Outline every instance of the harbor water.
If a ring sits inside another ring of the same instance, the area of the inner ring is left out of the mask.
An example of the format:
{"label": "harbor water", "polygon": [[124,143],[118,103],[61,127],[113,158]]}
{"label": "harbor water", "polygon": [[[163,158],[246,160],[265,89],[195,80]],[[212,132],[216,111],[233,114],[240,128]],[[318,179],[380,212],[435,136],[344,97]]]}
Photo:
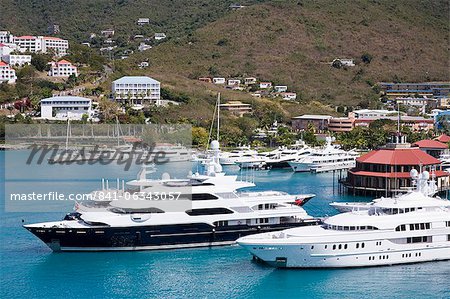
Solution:
{"label": "harbor water", "polygon": [[[14,161],[8,166],[8,172],[14,169],[13,173],[1,173],[1,177],[0,268],[2,278],[0,284],[0,298],[216,298],[433,298],[450,298],[450,289],[448,279],[450,272],[450,261],[368,268],[307,270],[287,270],[275,269],[253,261],[249,253],[237,246],[160,251],[79,253],[54,253],[43,243],[22,227],[23,223],[31,223],[58,220],[64,216],[64,212],[5,212],[5,186],[23,186],[24,190],[38,191],[53,186],[68,192],[88,192],[100,187],[102,177],[114,181],[118,178],[128,180],[135,179],[138,165],[126,172],[119,165],[49,165],[45,163],[37,166],[14,167]],[[304,173],[293,173],[287,170],[260,171],[241,173],[234,167],[223,168],[229,174],[235,174],[254,181],[256,185],[252,190],[279,190],[293,194],[312,193],[317,195],[304,206],[308,213],[314,216],[334,215],[336,211],[327,204],[333,201],[343,201],[370,200],[370,198],[358,198],[338,194],[336,183],[338,176],[331,173],[316,174]],[[0,152],[0,158],[4,169],[5,152]],[[8,158],[23,154],[18,151],[8,154]],[[67,202],[67,213],[71,210],[73,203]],[[30,179],[30,173],[34,173],[34,179]],[[180,178],[187,174],[180,174]]]}

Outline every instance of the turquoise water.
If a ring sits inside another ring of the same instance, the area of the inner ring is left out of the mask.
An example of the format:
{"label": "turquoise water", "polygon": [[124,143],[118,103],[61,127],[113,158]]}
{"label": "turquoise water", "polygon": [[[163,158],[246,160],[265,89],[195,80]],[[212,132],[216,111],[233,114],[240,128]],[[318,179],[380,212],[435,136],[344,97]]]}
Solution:
{"label": "turquoise water", "polygon": [[[210,249],[193,249],[166,251],[108,253],[53,253],[39,240],[22,228],[22,219],[27,223],[61,219],[65,213],[46,212],[22,213],[4,212],[5,197],[1,189],[0,254],[0,298],[58,298],[62,297],[79,298],[285,298],[450,298],[450,289],[447,278],[450,273],[450,262],[439,262],[385,267],[333,270],[278,270],[253,262],[250,255],[238,246],[218,247]],[[45,165],[24,167],[13,158],[8,164],[7,189],[12,185],[38,191],[52,186],[70,192],[91,190],[99,187],[100,177],[134,179],[137,169],[124,173],[122,168],[116,165],[102,166],[85,166]],[[294,193],[314,193],[318,195],[304,206],[309,213],[316,216],[331,215],[336,212],[327,203],[336,200],[346,201],[358,199],[333,193],[333,174],[294,174],[288,171],[262,171],[253,173],[258,190],[274,189]],[[7,154],[8,159],[22,153],[16,152]],[[237,173],[236,168],[227,168],[228,173]],[[0,157],[3,163],[5,153],[0,151]],[[71,208],[72,203],[67,203],[67,210]],[[6,181],[2,173],[1,181]]]}

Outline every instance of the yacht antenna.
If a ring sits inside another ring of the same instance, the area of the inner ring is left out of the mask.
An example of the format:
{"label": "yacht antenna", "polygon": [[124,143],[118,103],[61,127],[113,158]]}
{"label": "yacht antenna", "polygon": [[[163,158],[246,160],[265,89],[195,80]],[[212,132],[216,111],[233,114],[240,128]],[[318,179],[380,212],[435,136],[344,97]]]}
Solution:
{"label": "yacht antenna", "polygon": [[[397,128],[397,135],[399,139],[400,137],[400,125],[401,119],[400,108],[400,104],[398,100],[397,101],[397,107],[398,113]],[[399,142],[400,144],[400,141]]]}
{"label": "yacht antenna", "polygon": [[70,125],[70,118],[68,118],[67,123],[66,141],[65,145],[65,149],[66,151],[68,150],[69,136],[70,132],[71,134]]}

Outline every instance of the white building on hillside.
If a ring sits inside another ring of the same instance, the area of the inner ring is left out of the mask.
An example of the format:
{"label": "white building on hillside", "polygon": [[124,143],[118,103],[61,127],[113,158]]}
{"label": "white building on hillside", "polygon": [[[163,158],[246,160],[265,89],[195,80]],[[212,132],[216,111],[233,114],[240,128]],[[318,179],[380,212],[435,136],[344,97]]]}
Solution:
{"label": "white building on hillside", "polygon": [[8,44],[0,43],[0,58],[2,58],[4,56],[8,55],[14,51],[15,50],[12,45]]}
{"label": "white building on hillside", "polygon": [[226,82],[225,78],[221,77],[216,77],[212,79],[213,83],[216,84],[225,84]]}
{"label": "white building on hillside", "polygon": [[8,54],[10,55],[6,55],[2,56],[2,59],[8,63],[13,66],[19,66],[30,65],[31,63],[31,59],[32,59],[31,55],[18,55]]}
{"label": "white building on hillside", "polygon": [[57,96],[55,97],[47,98],[40,100],[41,106],[41,117],[47,119],[58,119],[65,120],[69,118],[75,120],[81,120],[84,114],[88,115],[90,118],[92,111],[92,100],[88,98],[73,96]]}
{"label": "white building on hillside", "polygon": [[275,93],[276,92],[286,92],[288,90],[288,86],[281,85],[278,85],[274,86]]}
{"label": "white building on hillside", "polygon": [[149,24],[150,20],[149,18],[140,18],[137,20],[137,24],[140,25],[144,25]]}
{"label": "white building on hillside", "polygon": [[15,70],[10,67],[9,64],[6,63],[2,61],[0,61],[0,83],[1,83],[5,82],[9,84],[13,84],[16,82],[17,78],[15,71]]}
{"label": "white building on hillside", "polygon": [[49,53],[51,52],[60,57],[66,55],[69,47],[68,41],[60,38],[55,37],[35,36],[22,36],[18,37],[14,37],[14,43],[19,46],[19,47],[22,52],[26,52],[26,51],[34,53]]}
{"label": "white building on hillside", "polygon": [[349,112],[348,117],[357,119],[362,118],[376,118],[399,115],[397,111],[383,110],[362,109],[358,110],[355,110],[351,112]]}
{"label": "white building on hillside", "polygon": [[154,38],[156,40],[161,40],[166,38],[166,34],[164,33],[155,33]]}
{"label": "white building on hillside", "polygon": [[78,76],[77,67],[73,65],[72,64],[72,63],[66,60],[61,60],[57,62],[50,62],[51,66],[48,75],[54,77],[68,77],[72,75]]}
{"label": "white building on hillside", "polygon": [[142,105],[144,102],[149,101],[157,106],[161,106],[160,91],[160,82],[152,78],[143,76],[126,76],[112,82],[112,93],[115,100],[120,101],[130,101],[130,104],[135,105]]}
{"label": "white building on hillside", "polygon": [[354,60],[352,59],[337,58],[332,61],[332,64],[337,61],[339,61],[340,62],[342,66],[348,66],[350,67],[355,66]]}
{"label": "white building on hillside", "polygon": [[13,43],[13,39],[15,37],[8,31],[0,31],[0,43],[6,44],[7,43]]}

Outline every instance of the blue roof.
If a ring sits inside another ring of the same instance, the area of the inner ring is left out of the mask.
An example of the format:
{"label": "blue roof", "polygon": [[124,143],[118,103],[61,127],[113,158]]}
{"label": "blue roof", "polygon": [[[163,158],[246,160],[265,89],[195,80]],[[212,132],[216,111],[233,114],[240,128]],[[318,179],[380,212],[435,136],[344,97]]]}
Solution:
{"label": "blue roof", "polygon": [[113,83],[118,84],[159,84],[160,82],[152,78],[145,76],[125,76],[123,77],[118,79],[114,81],[113,82]]}
{"label": "blue roof", "polygon": [[45,98],[40,101],[50,100],[67,101],[84,101],[89,100],[87,101],[92,101],[92,99],[82,97],[74,96],[53,96],[55,97]]}

